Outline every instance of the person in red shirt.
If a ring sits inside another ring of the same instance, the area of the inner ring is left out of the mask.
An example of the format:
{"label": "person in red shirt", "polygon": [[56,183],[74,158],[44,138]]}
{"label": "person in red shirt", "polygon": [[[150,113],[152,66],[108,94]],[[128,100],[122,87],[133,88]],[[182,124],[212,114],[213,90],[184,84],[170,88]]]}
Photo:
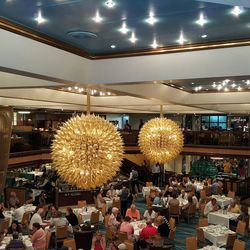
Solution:
{"label": "person in red shirt", "polygon": [[151,235],[155,235],[159,233],[158,232],[156,228],[152,225],[152,220],[150,219],[148,219],[146,223],[148,225],[144,228],[143,228],[140,234],[140,239],[144,239],[145,240],[149,239]]}

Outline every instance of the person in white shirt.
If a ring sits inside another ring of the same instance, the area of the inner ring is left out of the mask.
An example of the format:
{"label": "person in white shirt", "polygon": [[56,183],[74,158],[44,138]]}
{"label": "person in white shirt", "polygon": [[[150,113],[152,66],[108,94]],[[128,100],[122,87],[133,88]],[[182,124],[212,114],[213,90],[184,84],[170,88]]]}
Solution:
{"label": "person in white shirt", "polygon": [[212,200],[206,204],[206,205],[204,209],[204,215],[207,216],[209,216],[207,215],[211,212],[217,211],[219,208],[217,204],[217,202],[215,198],[212,198]]}
{"label": "person in white shirt", "polygon": [[151,219],[151,221],[155,221],[154,220],[156,216],[155,210],[154,212],[152,208],[147,208],[149,209],[145,211],[143,217],[146,221],[147,220]]}
{"label": "person in white shirt", "polygon": [[183,188],[181,191],[181,193],[178,197],[178,199],[182,199],[187,200],[188,199],[188,195]]}
{"label": "person in white shirt", "polygon": [[16,208],[13,214],[13,220],[18,221],[20,224],[22,221],[22,219],[25,212],[24,206],[21,206],[17,205],[17,210]]}
{"label": "person in white shirt", "polygon": [[41,225],[43,222],[41,216],[43,214],[44,210],[43,208],[36,208],[36,212],[32,217],[30,221],[29,227],[32,231],[33,225],[35,223],[39,223]]}
{"label": "person in white shirt", "polygon": [[159,184],[160,167],[160,166],[159,162],[158,164],[157,162],[156,164],[152,166],[152,168],[153,182],[154,186],[158,186]]}

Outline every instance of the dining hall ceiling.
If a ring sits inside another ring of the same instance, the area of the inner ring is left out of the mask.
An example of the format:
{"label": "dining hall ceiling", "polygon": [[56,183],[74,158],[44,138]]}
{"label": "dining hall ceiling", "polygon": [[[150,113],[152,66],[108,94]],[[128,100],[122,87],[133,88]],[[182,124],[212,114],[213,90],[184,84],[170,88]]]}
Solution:
{"label": "dining hall ceiling", "polygon": [[[159,113],[161,104],[165,113],[195,114],[204,113],[250,113],[250,42],[250,13],[247,1],[236,1],[242,4],[235,9],[235,1],[220,1],[164,0],[134,0],[114,1],[114,8],[108,8],[107,1],[87,0],[63,0],[37,1],[5,0],[0,2],[0,79],[0,105],[6,105],[21,109],[43,109],[81,111],[86,111],[86,90],[91,89],[91,112],[120,113]],[[26,32],[12,29],[24,27],[38,35],[45,35],[55,43],[51,44],[28,36]],[[61,42],[84,52],[87,58],[82,57],[56,46],[56,42]],[[138,52],[137,56],[96,60],[87,59],[91,56],[116,55],[128,55],[133,52]],[[95,33],[97,37],[73,38],[68,32],[81,30]],[[150,54],[140,57],[145,51],[158,52],[164,48],[177,48],[174,53],[156,55]],[[181,52],[182,47],[196,45],[206,46],[201,50]],[[92,19],[97,10],[103,20],[97,23]],[[127,34],[122,34],[119,30],[124,22],[129,30]],[[217,49],[216,43],[225,42],[231,46]],[[155,23],[151,24],[145,20],[153,13]],[[130,38],[133,31],[137,40],[133,43]],[[160,47],[152,48],[152,44],[154,39]],[[182,33],[183,44],[179,44]],[[245,44],[238,44],[238,41],[245,41]],[[216,47],[206,48],[210,44]],[[232,41],[236,47],[231,48]],[[8,27],[2,25],[8,23]]]}

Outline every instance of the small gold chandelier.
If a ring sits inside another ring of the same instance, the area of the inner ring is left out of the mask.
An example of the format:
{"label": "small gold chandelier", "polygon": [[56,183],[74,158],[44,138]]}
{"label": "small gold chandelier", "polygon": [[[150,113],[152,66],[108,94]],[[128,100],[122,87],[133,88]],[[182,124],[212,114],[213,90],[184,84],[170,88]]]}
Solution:
{"label": "small gold chandelier", "polygon": [[163,164],[170,161],[175,159],[179,155],[182,150],[183,146],[183,136],[182,132],[176,123],[169,119],[163,118],[162,111],[162,106],[161,108],[161,117],[152,119],[150,121],[146,122],[140,131],[139,135],[139,139],[138,143],[141,150],[145,157],[153,163],[158,163]]}
{"label": "small gold chandelier", "polygon": [[68,121],[58,130],[52,145],[52,159],[55,167],[62,179],[69,184],[81,189],[86,189],[100,187],[114,176],[119,170],[123,156],[123,140],[114,125],[98,116],[90,115],[89,108],[90,100],[88,95],[88,114],[74,117]]}

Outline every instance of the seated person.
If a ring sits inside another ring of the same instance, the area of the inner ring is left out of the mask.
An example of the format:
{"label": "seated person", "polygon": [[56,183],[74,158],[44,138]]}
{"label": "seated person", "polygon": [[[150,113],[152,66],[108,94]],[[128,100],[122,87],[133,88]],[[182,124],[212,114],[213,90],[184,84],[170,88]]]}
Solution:
{"label": "seated person", "polygon": [[150,219],[151,219],[153,222],[156,216],[155,210],[154,212],[153,210],[150,206],[147,211],[146,209],[145,213],[144,211],[143,219],[147,220]]}
{"label": "seated person", "polygon": [[20,204],[20,202],[17,196],[16,197],[16,193],[12,191],[10,194],[9,202],[7,203],[9,203],[9,207],[12,208],[16,208],[17,204]]}
{"label": "seated person", "polygon": [[166,218],[162,216],[158,216],[157,218],[158,232],[159,233],[161,237],[165,237],[167,238],[169,236],[170,228],[169,224]]}
{"label": "seated person", "polygon": [[46,249],[46,234],[45,232],[40,225],[41,224],[35,223],[34,223],[32,228],[33,232],[31,239],[32,245],[35,250],[42,250]]}
{"label": "seated person", "polygon": [[220,186],[217,180],[214,180],[212,185],[211,186],[211,190],[212,194],[217,194],[217,191]]}
{"label": "seated person", "polygon": [[241,207],[241,212],[239,216],[235,219],[231,219],[230,222],[230,229],[234,231],[235,231],[239,220],[240,221],[246,222],[246,225],[248,225],[249,221],[248,207],[243,205]]}
{"label": "seated person", "polygon": [[115,233],[117,232],[120,225],[120,221],[116,219],[118,218],[116,217],[119,217],[119,209],[115,207],[112,208],[112,213],[109,218],[108,222],[108,226],[111,231]]}
{"label": "seated person", "polygon": [[106,241],[104,236],[100,231],[96,231],[96,233],[93,237],[92,241],[92,245],[91,249],[94,250],[105,250],[106,248]]}
{"label": "seated person", "polygon": [[[58,210],[57,216],[56,218],[52,218],[51,220],[50,227],[51,231],[54,232],[56,231],[56,227],[59,226],[64,226],[69,225],[69,224],[66,218],[62,217],[62,213],[59,211]],[[71,231],[70,229],[69,227],[69,231]]]}
{"label": "seated person", "polygon": [[153,205],[161,205],[159,206],[163,205],[162,194],[161,192],[157,191],[156,192],[155,197],[153,201]]}
{"label": "seated person", "polygon": [[187,217],[186,216],[190,207],[191,206],[196,203],[193,202],[192,196],[189,195],[188,198],[188,203],[186,205],[182,206],[181,210],[181,214],[183,217]]}
{"label": "seated person", "polygon": [[182,199],[187,200],[188,196],[188,195],[183,188],[181,191],[181,193],[178,197],[178,199]]}
{"label": "seated person", "polygon": [[20,206],[19,204],[16,204],[16,208],[17,207],[14,212],[13,215],[13,219],[19,222],[20,224],[22,221],[22,219],[25,212],[24,206]]}
{"label": "seated person", "polygon": [[241,208],[240,207],[236,202],[236,200],[233,200],[229,206],[228,208],[228,212],[235,213],[241,213]]}
{"label": "seated person", "polygon": [[135,204],[132,204],[130,208],[128,208],[126,212],[126,216],[129,216],[130,217],[132,221],[140,220],[140,213],[138,209],[137,210]]}
{"label": "seated person", "polygon": [[7,250],[18,249],[22,250],[21,249],[25,250],[26,248],[26,247],[22,240],[19,240],[19,234],[16,232],[14,232],[12,236],[13,236],[13,238],[5,248]]}
{"label": "seated person", "polygon": [[37,224],[41,225],[43,221],[42,220],[41,214],[42,215],[44,211],[45,210],[41,207],[37,207],[35,211],[36,211],[31,218],[29,226],[30,231],[31,230],[33,229],[33,224],[35,223],[39,223]]}
{"label": "seated person", "polygon": [[49,208],[49,209],[46,215],[46,220],[49,220],[53,218],[57,217],[57,210],[55,206],[51,205]]}
{"label": "seated person", "polygon": [[117,190],[115,190],[113,185],[110,185],[110,188],[107,192],[106,196],[112,200],[113,199],[117,196],[116,191]]}
{"label": "seated person", "polygon": [[97,203],[97,208],[100,209],[104,207],[102,206],[106,206],[106,202],[103,198],[102,193],[103,195],[103,191],[104,190],[100,189],[96,198],[97,200],[96,199]]}
{"label": "seated person", "polygon": [[158,232],[156,228],[152,226],[152,220],[150,219],[148,219],[146,223],[147,225],[147,226],[143,228],[141,232],[139,237],[141,238],[139,239],[142,239],[146,240],[150,238],[151,236],[159,234],[158,233]]}
{"label": "seated person", "polygon": [[176,198],[178,197],[177,194],[174,194],[172,199],[170,199],[168,204],[170,208],[170,206],[179,206],[180,204],[179,200]]}
{"label": "seated person", "polygon": [[213,199],[207,203],[204,209],[204,215],[207,216],[209,216],[207,215],[211,212],[214,212],[218,210],[219,210],[219,205],[218,207],[217,202],[215,198],[211,198]]}
{"label": "seated person", "polygon": [[22,230],[18,222],[17,221],[13,221],[11,225],[8,229],[7,234],[11,234],[15,233],[15,232],[19,234],[20,232],[21,234]]}
{"label": "seated person", "polygon": [[131,220],[132,219],[128,216],[126,216],[120,226],[120,232],[124,232],[127,233],[128,237],[128,240],[132,240],[132,236],[134,233],[134,229],[132,225],[130,224]]}
{"label": "seated person", "polygon": [[73,212],[72,208],[68,207],[66,211],[66,218],[71,226],[74,227],[78,225],[78,219],[74,212]]}

